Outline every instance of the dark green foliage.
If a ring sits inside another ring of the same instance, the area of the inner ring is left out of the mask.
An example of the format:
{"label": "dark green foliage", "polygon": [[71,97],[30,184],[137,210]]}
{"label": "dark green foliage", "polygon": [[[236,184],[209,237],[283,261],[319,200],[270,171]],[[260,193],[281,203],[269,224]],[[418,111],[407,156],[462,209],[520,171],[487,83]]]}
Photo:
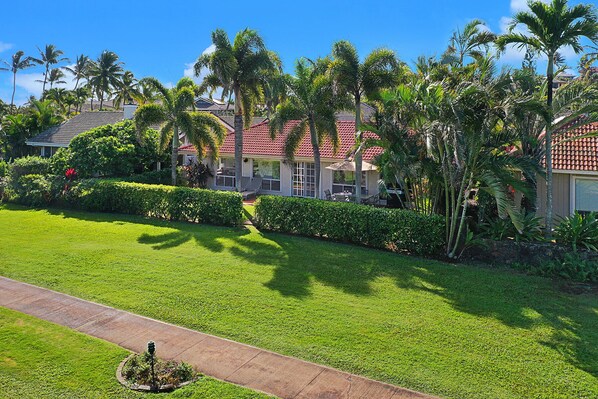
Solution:
{"label": "dark green foliage", "polygon": [[522,230],[518,231],[509,218],[504,219],[500,218],[491,219],[488,223],[481,224],[480,228],[483,237],[498,241],[508,239],[513,239],[518,242],[539,242],[544,241],[542,226],[542,218],[531,213],[521,217]]}
{"label": "dark green foliage", "polygon": [[158,185],[153,185],[107,180],[88,180],[82,182],[70,191],[67,201],[73,206],[91,211],[110,212],[141,215],[163,219],[222,225],[236,225],[240,223],[242,214],[242,196],[238,193]]}
{"label": "dark green foliage", "polygon": [[535,266],[525,265],[518,265],[518,268],[526,271],[531,274],[539,275],[549,277],[556,277],[581,282],[598,282],[598,261],[583,257],[579,252],[565,253],[562,258],[552,260]]}
{"label": "dark green foliage", "polygon": [[583,216],[576,211],[574,214],[561,220],[555,231],[557,242],[561,243],[568,246],[571,246],[575,253],[580,246],[592,251],[598,251],[598,221],[595,211]]}
{"label": "dark green foliage", "polygon": [[6,177],[8,174],[9,170],[9,166],[7,162],[3,160],[0,159],[0,177]]}
{"label": "dark green foliage", "polygon": [[[189,364],[182,362],[168,361],[157,359],[154,367],[158,386],[162,386],[170,384],[177,385],[192,380],[197,375]],[[151,365],[150,360],[151,356],[146,352],[142,354],[134,355],[127,362],[123,368],[123,375],[129,382],[144,385],[152,385]]]}
{"label": "dark green foliage", "polygon": [[50,204],[53,198],[52,191],[52,184],[50,179],[43,175],[37,174],[29,174],[20,177],[17,182],[13,182],[12,187],[16,196],[15,200],[20,203],[36,207]]}
{"label": "dark green foliage", "polygon": [[377,208],[348,203],[332,202],[317,200],[272,196],[261,196],[256,203],[255,221],[258,225],[265,229],[309,236],[314,236],[386,249],[423,255],[434,255],[439,253],[444,244],[444,218],[435,214],[430,216],[406,210]]}
{"label": "dark green foliage", "polygon": [[138,141],[136,129],[133,121],[125,121],[114,124],[98,127],[78,135],[70,142],[68,154],[60,154],[60,160],[56,163],[64,168],[64,158],[68,159],[67,166],[75,169],[80,177],[103,176],[128,176],[134,173],[148,170],[157,161],[162,160],[160,153],[157,132],[150,130],[146,131],[145,135]]}
{"label": "dark green foliage", "polygon": [[45,175],[50,172],[50,162],[48,158],[44,158],[37,156],[26,156],[28,157],[19,158],[9,165],[9,171],[8,175],[12,181],[18,181],[21,176],[29,175],[34,174]]}
{"label": "dark green foliage", "polygon": [[203,188],[207,188],[207,183],[209,178],[214,176],[212,172],[209,167],[205,164],[201,162],[195,161],[183,167],[183,168],[187,182],[190,187]]}
{"label": "dark green foliage", "polygon": [[59,148],[56,152],[50,159],[50,167],[51,173],[62,176],[65,174],[66,170],[70,168],[71,157],[71,153],[68,148]]}

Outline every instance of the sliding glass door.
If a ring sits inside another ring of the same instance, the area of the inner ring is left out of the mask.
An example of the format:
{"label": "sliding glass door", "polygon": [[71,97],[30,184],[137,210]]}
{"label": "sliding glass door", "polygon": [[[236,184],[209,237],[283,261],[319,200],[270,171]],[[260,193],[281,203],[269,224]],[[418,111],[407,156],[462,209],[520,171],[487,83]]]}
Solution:
{"label": "sliding glass door", "polygon": [[316,197],[315,176],[315,164],[307,162],[295,162],[293,166],[292,187],[292,196],[315,198]]}

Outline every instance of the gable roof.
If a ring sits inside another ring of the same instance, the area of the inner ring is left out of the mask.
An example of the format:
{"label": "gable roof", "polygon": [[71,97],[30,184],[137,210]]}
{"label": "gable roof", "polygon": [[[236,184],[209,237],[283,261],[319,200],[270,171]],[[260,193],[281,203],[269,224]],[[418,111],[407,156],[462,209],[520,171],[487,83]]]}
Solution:
{"label": "gable roof", "polygon": [[[243,131],[243,156],[267,156],[275,158],[285,158],[284,145],[285,139],[291,129],[298,123],[293,121],[285,126],[282,134],[277,135],[273,141],[270,136],[268,121],[264,122]],[[351,151],[355,143],[355,122],[340,120],[337,124],[340,142],[338,151],[334,153],[330,142],[327,139],[320,147],[321,159],[344,160]],[[313,158],[313,151],[310,140],[309,135],[306,135],[302,141],[295,155],[296,158]],[[234,147],[235,134],[232,131],[225,139],[223,144],[220,148],[220,154],[224,156],[231,156],[235,154]],[[376,147],[365,150],[362,158],[367,161],[371,161],[374,157],[382,152],[382,148]],[[178,150],[185,152],[195,152],[195,148],[191,145],[185,145]],[[375,137],[373,133],[365,132],[365,137]]]}
{"label": "gable roof", "polygon": [[577,137],[598,131],[598,121],[569,131],[568,132],[559,134],[559,140],[555,140],[553,148],[553,170],[581,171],[589,171],[598,172],[598,137],[586,138],[563,142],[560,139],[564,140]]}
{"label": "gable roof", "polygon": [[79,134],[96,127],[116,123],[123,120],[123,111],[95,111],[93,112],[84,112],[66,121],[61,124],[48,129],[27,141],[28,145],[45,144],[51,146],[58,146],[67,147],[72,139]]}

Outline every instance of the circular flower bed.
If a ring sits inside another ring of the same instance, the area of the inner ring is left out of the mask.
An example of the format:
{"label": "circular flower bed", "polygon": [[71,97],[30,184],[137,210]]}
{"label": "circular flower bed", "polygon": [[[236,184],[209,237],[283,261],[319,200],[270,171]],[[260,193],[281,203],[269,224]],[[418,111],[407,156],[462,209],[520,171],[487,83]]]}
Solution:
{"label": "circular flower bed", "polygon": [[124,385],[133,390],[159,392],[171,391],[195,381],[198,375],[189,364],[182,362],[170,361],[154,358],[154,375],[152,375],[151,358],[153,357],[147,352],[140,354],[133,354],[128,357],[122,362],[117,371],[117,379]]}

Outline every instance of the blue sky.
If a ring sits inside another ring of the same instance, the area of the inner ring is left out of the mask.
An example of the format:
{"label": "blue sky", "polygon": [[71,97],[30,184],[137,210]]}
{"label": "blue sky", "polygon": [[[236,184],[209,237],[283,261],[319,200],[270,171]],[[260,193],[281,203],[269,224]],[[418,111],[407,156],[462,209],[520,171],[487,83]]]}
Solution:
{"label": "blue sky", "polygon": [[[246,27],[256,29],[264,38],[268,47],[280,54],[287,71],[292,71],[294,61],[301,56],[314,57],[326,55],[335,40],[346,39],[354,43],[362,55],[380,46],[394,49],[402,60],[411,62],[420,54],[433,55],[443,52],[452,31],[474,18],[480,18],[486,22],[492,31],[499,33],[504,30],[509,17],[516,11],[525,7],[525,0],[385,0],[373,1],[305,0],[301,2],[269,1],[187,1],[171,0],[121,1],[105,0],[97,2],[73,1],[23,0],[4,4],[0,16],[0,59],[8,60],[16,50],[23,50],[28,55],[36,55],[36,47],[51,43],[64,51],[71,60],[82,53],[95,58],[104,48],[116,52],[137,77],[154,76],[166,83],[174,82],[189,72],[189,66],[210,44],[210,33],[216,28],[223,28],[231,35]],[[25,70],[17,81],[16,103],[23,103],[30,94],[40,94],[41,85],[35,82],[41,72],[41,67]],[[12,74],[0,71],[0,98],[9,102],[12,88]],[[503,59],[503,63],[520,65],[522,55],[510,50]],[[574,66],[577,58],[565,51],[569,65]]]}

